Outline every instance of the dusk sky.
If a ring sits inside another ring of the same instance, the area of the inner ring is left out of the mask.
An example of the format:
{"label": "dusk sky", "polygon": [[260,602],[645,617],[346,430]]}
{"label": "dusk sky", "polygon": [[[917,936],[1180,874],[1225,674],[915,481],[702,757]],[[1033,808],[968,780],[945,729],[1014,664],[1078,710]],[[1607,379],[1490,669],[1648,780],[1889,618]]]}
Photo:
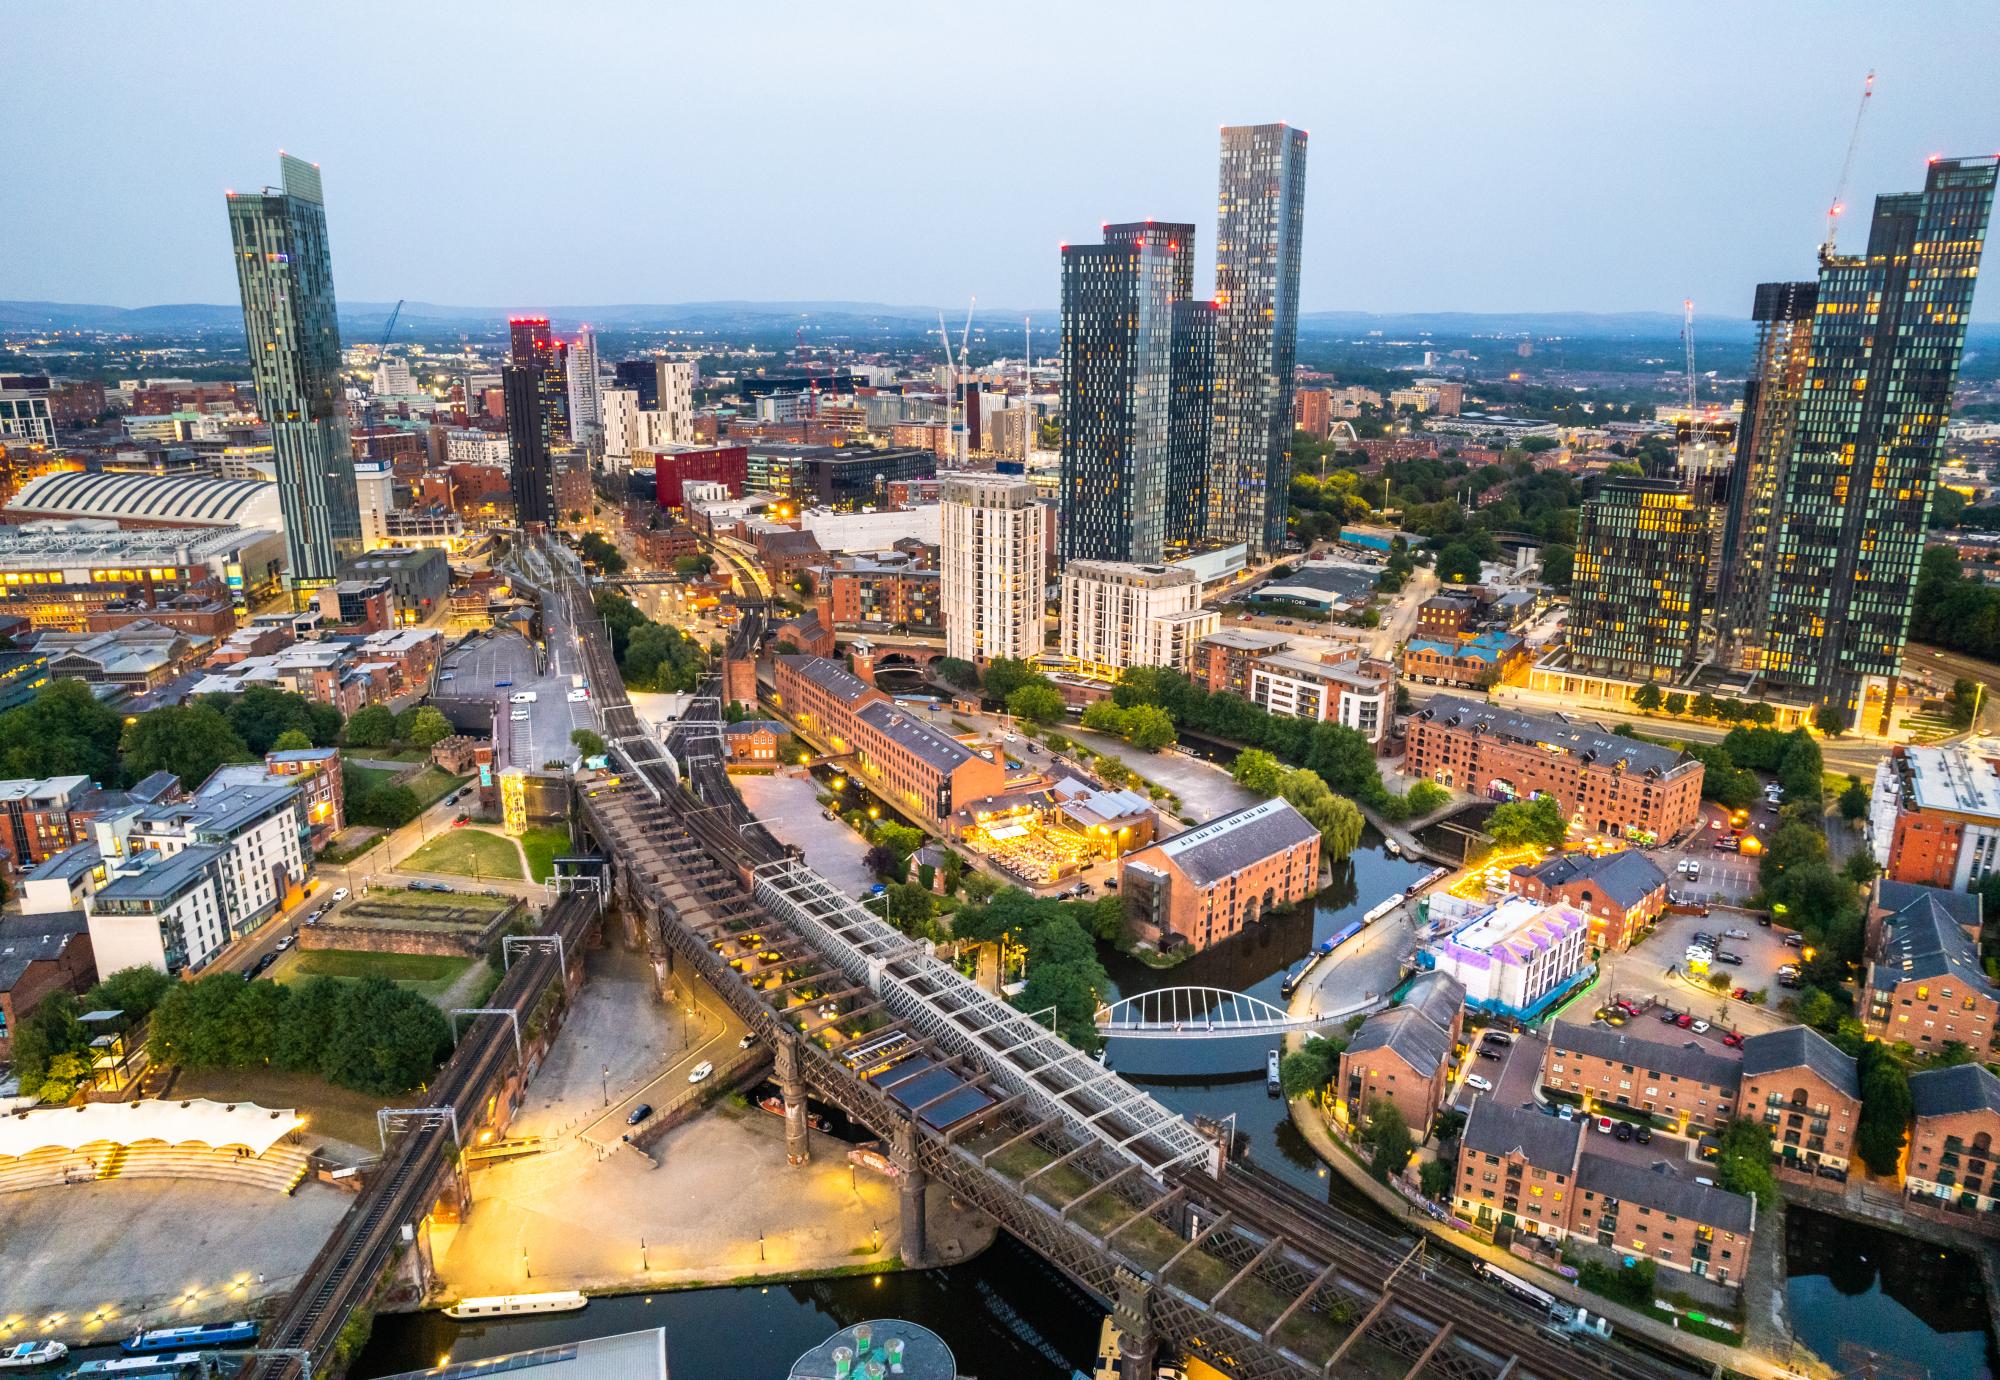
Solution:
{"label": "dusk sky", "polygon": [[[236,300],[222,193],[275,181],[279,147],[322,163],[339,295],[511,308],[743,298],[1053,307],[1060,242],[1094,239],[1101,221],[1155,217],[1195,221],[1208,283],[1219,125],[1285,120],[1310,130],[1302,308],[1381,311],[1656,310],[1745,317],[1755,281],[1810,276],[1865,72],[1879,72],[1852,179],[1846,242],[1859,247],[1874,194],[1920,187],[1926,157],[2000,151],[1999,4],[1250,4],[593,4],[37,5],[12,9],[0,117],[10,145],[0,192],[0,297],[135,305]],[[2000,293],[1985,287],[1974,316],[2000,320]]]}

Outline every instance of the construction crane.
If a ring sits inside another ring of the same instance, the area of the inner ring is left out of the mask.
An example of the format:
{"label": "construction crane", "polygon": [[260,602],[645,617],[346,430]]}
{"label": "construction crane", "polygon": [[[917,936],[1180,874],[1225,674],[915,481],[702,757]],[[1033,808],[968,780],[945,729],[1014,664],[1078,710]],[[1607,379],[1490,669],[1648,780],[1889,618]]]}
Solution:
{"label": "construction crane", "polygon": [[1871,69],[1866,76],[1836,189],[1827,214],[1826,236],[1820,250],[1820,258],[1823,263],[1835,254],[1838,221],[1845,209],[1845,200],[1862,124],[1871,97],[1875,73]]}
{"label": "construction crane", "polygon": [[1684,317],[1683,336],[1685,352],[1687,407],[1691,427],[1695,419],[1697,407],[1697,377],[1695,363],[1694,334],[1694,317],[1691,299],[1684,299]]}
{"label": "construction crane", "polygon": [[398,303],[393,308],[378,350],[378,360],[386,359],[386,352],[402,308],[405,303],[404,299],[399,299]]}
{"label": "construction crane", "polygon": [[[968,311],[957,354],[955,359],[943,313],[939,312],[939,327],[947,358],[947,409],[946,424],[953,443],[954,468],[962,470],[968,467],[967,436],[962,416],[963,405],[961,379],[969,345],[969,332],[976,304],[976,294],[969,302]],[[954,416],[962,418],[955,423]]]}

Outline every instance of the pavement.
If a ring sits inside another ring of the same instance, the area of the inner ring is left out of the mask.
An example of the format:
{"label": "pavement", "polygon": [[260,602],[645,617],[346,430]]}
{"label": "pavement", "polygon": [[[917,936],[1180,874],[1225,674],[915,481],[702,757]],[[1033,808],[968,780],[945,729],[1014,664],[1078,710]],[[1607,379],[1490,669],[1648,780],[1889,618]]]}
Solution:
{"label": "pavement", "polygon": [[[492,705],[496,742],[504,741],[506,761],[534,769],[551,760],[571,760],[575,752],[569,736],[577,728],[598,728],[592,701],[570,702],[571,673],[582,669],[572,634],[565,628],[550,628],[551,665],[546,673],[539,669],[540,653],[518,633],[502,632],[474,640],[442,658],[437,685],[439,700]],[[537,697],[532,703],[514,703],[512,697],[529,692]]]}
{"label": "pavement", "polygon": [[867,895],[877,880],[863,860],[869,848],[869,842],[840,819],[827,820],[818,800],[819,788],[812,778],[785,774],[740,773],[731,778],[749,809],[780,842],[800,846],[808,864],[847,894],[855,896]]}
{"label": "pavement", "polygon": [[1113,757],[1149,781],[1170,790],[1181,799],[1183,811],[1201,823],[1256,803],[1262,798],[1237,784],[1225,769],[1201,758],[1171,749],[1148,753],[1116,738],[1071,723],[1059,726],[1056,731],[1096,752]]}
{"label": "pavement", "polygon": [[1380,1005],[1400,981],[1403,968],[1416,946],[1416,933],[1408,905],[1364,928],[1316,966],[1306,982],[1294,992],[1287,1009],[1294,1017],[1366,1011]]}
{"label": "pavement", "polygon": [[117,1179],[0,1194],[0,1343],[48,1335],[76,1344],[102,1344],[138,1330],[245,1316],[257,1302],[288,1293],[354,1200],[350,1195],[308,1179],[289,1198],[266,1188],[209,1181]]}

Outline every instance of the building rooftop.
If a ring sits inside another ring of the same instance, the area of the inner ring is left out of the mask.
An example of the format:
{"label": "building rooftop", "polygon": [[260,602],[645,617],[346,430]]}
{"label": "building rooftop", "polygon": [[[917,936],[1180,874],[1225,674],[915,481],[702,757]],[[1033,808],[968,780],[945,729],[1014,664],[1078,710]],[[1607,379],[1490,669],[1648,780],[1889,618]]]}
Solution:
{"label": "building rooftop", "polygon": [[1856,1061],[1817,1032],[1805,1026],[1792,1025],[1746,1038],[1741,1049],[1741,1071],[1744,1076],[1756,1076],[1799,1067],[1806,1067],[1849,1097],[1858,1098],[1860,1093]]}
{"label": "building rooftop", "polygon": [[1523,865],[1512,869],[1515,876],[1533,876],[1547,886],[1558,887],[1576,883],[1587,883],[1620,908],[1630,908],[1667,884],[1666,874],[1644,854],[1633,849],[1595,855],[1563,854],[1538,865]]}
{"label": "building rooftop", "polygon": [[59,960],[64,951],[77,936],[88,931],[87,918],[81,910],[0,918],[0,992],[11,991],[34,962]]}
{"label": "building rooftop", "polygon": [[1331,596],[1342,601],[1364,600],[1374,593],[1378,574],[1372,569],[1354,566],[1328,565],[1306,565],[1296,569],[1292,575],[1273,578],[1257,591],[1257,597],[1286,597],[1318,602],[1313,596]]}
{"label": "building rooftop", "polygon": [[1472,638],[1453,640],[1430,638],[1412,638],[1406,645],[1410,651],[1427,651],[1439,656],[1460,658],[1495,663],[1521,645],[1521,638],[1498,630],[1490,630]]}
{"label": "building rooftop", "polygon": [[1292,639],[1286,635],[1241,628],[1224,628],[1201,639],[1201,644],[1213,644],[1236,650],[1254,653],[1274,652],[1290,646]]}
{"label": "building rooftop", "polygon": [[1586,1152],[1577,1169],[1578,1188],[1642,1207],[1647,1207],[1714,1228],[1748,1234],[1755,1222],[1755,1203],[1750,1197],[1675,1176],[1668,1167],[1647,1167],[1621,1159]]}
{"label": "building rooftop", "polygon": [[1448,1031],[1464,1006],[1466,991],[1465,986],[1449,973],[1433,970],[1421,974],[1412,980],[1401,1004],[1403,1008],[1418,1010],[1440,1028]]}
{"label": "building rooftop", "polygon": [[281,783],[253,784],[219,781],[211,776],[211,784],[204,784],[192,801],[148,807],[141,816],[143,825],[162,825],[198,835],[227,836],[261,820],[299,798],[299,787]]}
{"label": "building rooftop", "polygon": [[1606,1026],[1557,1021],[1552,1026],[1549,1037],[1552,1049],[1628,1064],[1730,1090],[1739,1085],[1742,1066],[1739,1060],[1717,1053],[1699,1038],[1684,1034],[1678,1043],[1645,1039]]}
{"label": "building rooftop", "polygon": [[278,530],[282,525],[277,485],[259,480],[221,479],[206,475],[158,476],[148,474],[72,471],[44,475],[27,482],[8,505],[8,512],[35,516],[128,519],[184,523],[194,526],[236,526]]}
{"label": "building rooftop", "polygon": [[1418,1073],[1429,1076],[1450,1057],[1452,1043],[1449,1034],[1422,1011],[1406,1005],[1379,1012],[1368,1017],[1354,1034],[1347,1048],[1347,1053],[1358,1054],[1383,1049],[1391,1050]]}
{"label": "building rooftop", "polygon": [[1172,837],[1155,846],[1159,852],[1174,862],[1196,885],[1206,885],[1318,835],[1318,830],[1285,800],[1275,799],[1261,802]]}
{"label": "building rooftop", "polygon": [[1461,1151],[1496,1155],[1505,1158],[1517,1152],[1533,1167],[1556,1173],[1569,1174],[1575,1172],[1580,1140],[1586,1123],[1581,1119],[1567,1121],[1497,1102],[1490,1096],[1476,1097],[1461,1135]]}
{"label": "building rooftop", "polygon": [[1938,810],[1990,819],[2000,819],[2000,767],[1992,754],[1995,744],[1984,742],[1931,747],[1906,747],[1898,757],[1906,801],[1921,809]]}
{"label": "building rooftop", "polygon": [[800,675],[846,703],[852,704],[874,693],[879,694],[837,661],[827,658],[802,655],[782,655],[776,658],[778,664],[790,666]]}
{"label": "building rooftop", "polygon": [[1487,968],[1496,963],[1503,965],[1526,965],[1546,951],[1559,946],[1568,936],[1588,927],[1586,919],[1577,909],[1563,905],[1548,905],[1519,896],[1507,896],[1465,926],[1433,945],[1435,951],[1469,967]]}
{"label": "building rooftop", "polygon": [[204,845],[192,845],[170,855],[146,848],[137,849],[120,865],[121,872],[107,880],[96,893],[100,901],[138,900],[160,902],[176,899],[219,864],[224,855],[223,848]]}
{"label": "building rooftop", "polygon": [[1976,942],[1968,936],[1966,926],[1979,927],[1981,914],[1980,897],[1976,894],[1884,880],[1878,883],[1875,904],[1889,911],[1879,955],[1869,968],[1870,987],[1889,991],[1902,981],[1955,978],[1991,996],[2000,997],[2000,993],[1985,975]]}
{"label": "building rooftop", "polygon": [[885,700],[878,700],[862,708],[858,717],[917,756],[921,760],[942,771],[949,772],[978,756],[962,743]]}
{"label": "building rooftop", "polygon": [[1677,750],[1610,733],[1605,727],[1558,714],[1529,715],[1447,694],[1433,699],[1413,717],[1414,721],[1433,722],[1497,736],[1517,743],[1540,746],[1580,756],[1597,765],[1620,765],[1629,770],[1665,775],[1682,768],[1699,766],[1694,759]]}
{"label": "building rooftop", "polygon": [[1982,1065],[1965,1064],[1925,1070],[1910,1074],[1908,1081],[1914,1116],[1933,1117],[1978,1110],[2000,1112],[2000,1079]]}

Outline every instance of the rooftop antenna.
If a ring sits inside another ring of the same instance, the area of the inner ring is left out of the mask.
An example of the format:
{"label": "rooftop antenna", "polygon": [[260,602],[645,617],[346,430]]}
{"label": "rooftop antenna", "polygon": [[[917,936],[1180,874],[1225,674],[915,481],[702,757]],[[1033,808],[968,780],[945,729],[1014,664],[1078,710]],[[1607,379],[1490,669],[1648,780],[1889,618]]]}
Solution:
{"label": "rooftop antenna", "polygon": [[1827,225],[1825,238],[1820,250],[1820,258],[1823,263],[1835,254],[1838,219],[1846,209],[1844,203],[1863,120],[1871,98],[1875,73],[1871,69],[1866,76],[1836,189],[1827,214]]}

